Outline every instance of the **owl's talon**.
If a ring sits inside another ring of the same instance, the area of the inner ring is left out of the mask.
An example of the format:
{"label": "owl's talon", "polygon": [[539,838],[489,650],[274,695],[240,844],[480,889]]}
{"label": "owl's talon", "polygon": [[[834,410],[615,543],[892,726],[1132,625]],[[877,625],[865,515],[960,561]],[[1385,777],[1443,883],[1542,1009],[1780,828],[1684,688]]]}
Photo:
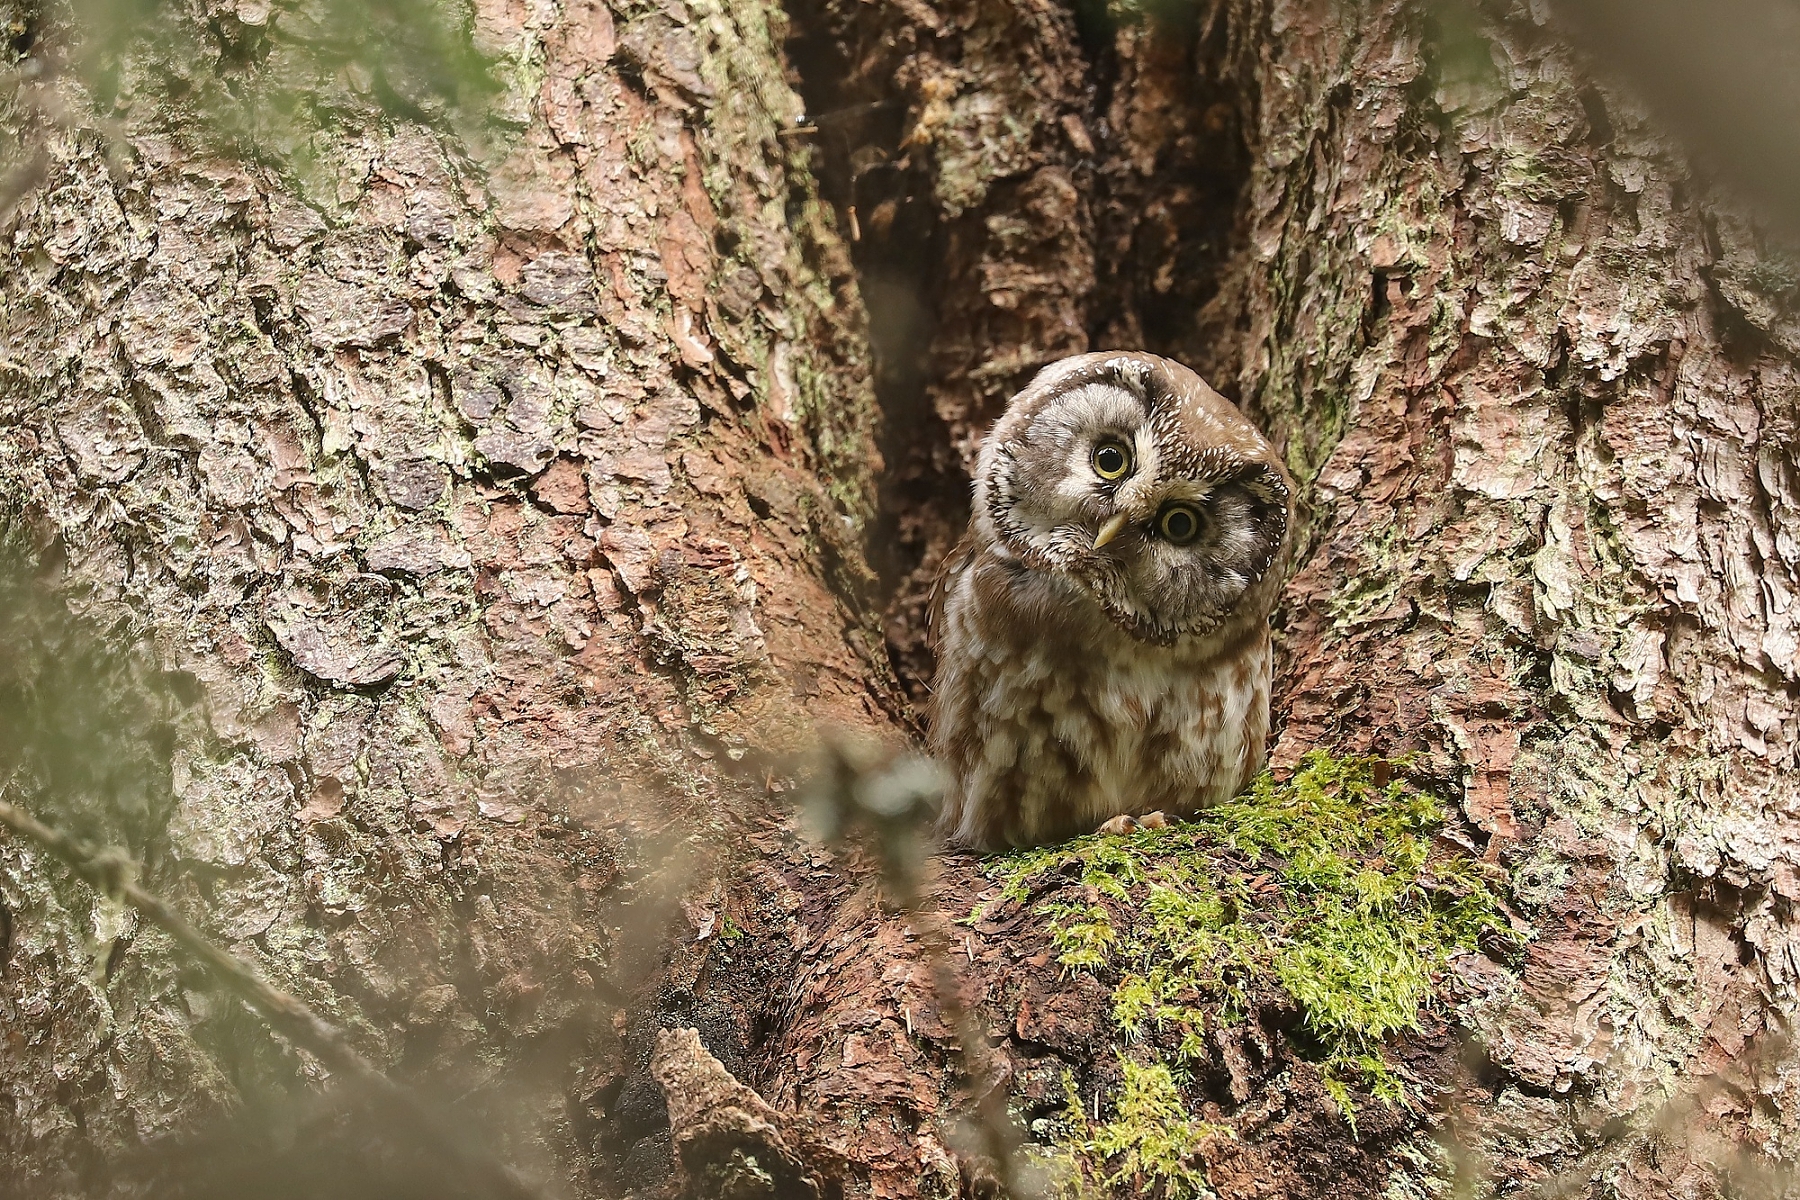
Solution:
{"label": "owl's talon", "polygon": [[1142,829],[1158,829],[1170,827],[1172,821],[1160,810],[1139,816],[1121,814],[1111,818],[1099,826],[1096,832],[1102,835],[1122,835],[1136,832]]}

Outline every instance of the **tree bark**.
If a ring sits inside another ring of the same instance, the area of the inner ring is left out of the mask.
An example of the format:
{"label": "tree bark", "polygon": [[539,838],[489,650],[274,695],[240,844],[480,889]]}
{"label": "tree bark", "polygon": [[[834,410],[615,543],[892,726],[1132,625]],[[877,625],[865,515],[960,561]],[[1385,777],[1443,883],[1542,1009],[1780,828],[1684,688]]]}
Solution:
{"label": "tree bark", "polygon": [[[1795,861],[1795,329],[1770,264],[1782,260],[1729,198],[1708,187],[1633,102],[1564,46],[1537,8],[1491,6],[1471,14],[1400,4],[1274,3],[1211,6],[1194,26],[1128,24],[1091,49],[1099,95],[1045,120],[1103,137],[1037,138],[1038,179],[1070,169],[1081,199],[1056,251],[1087,338],[1067,348],[1140,343],[1195,363],[1267,425],[1308,487],[1307,545],[1281,617],[1278,769],[1314,748],[1408,754],[1456,795],[1536,932],[1518,974],[1467,1011],[1488,1063],[1459,1103],[1461,1150],[1500,1188],[1542,1182],[1632,1196],[1791,1186],[1794,1147]],[[936,349],[1024,309],[1042,321],[1017,344],[1046,345],[1049,302],[1018,302],[1006,269],[1043,271],[1015,239],[1030,203],[989,194],[978,251],[950,258],[940,307],[1001,310],[986,326],[959,315]],[[1197,162],[1243,166],[1230,256],[1201,284],[1169,268],[1217,254],[1201,197],[1223,190]],[[953,368],[939,378],[934,411],[964,445],[1017,379],[975,393]],[[1067,97],[1001,52],[980,57],[1007,112],[1006,80],[1028,80],[1034,98]],[[942,33],[893,17],[902,27],[869,42],[942,47]],[[938,25],[983,29],[973,5]],[[1159,250],[1157,272],[1132,269],[1146,242]],[[929,113],[930,79],[912,92],[914,112]],[[1012,54],[1049,59],[1036,37]],[[967,127],[939,143],[980,144]]]}
{"label": "tree bark", "polygon": [[[133,110],[117,145],[87,133],[54,136],[50,173],[8,224],[0,465],[6,493],[61,542],[69,604],[88,619],[141,633],[204,713],[176,738],[157,819],[129,849],[150,864],[152,883],[227,945],[356,1036],[366,1053],[452,1094],[504,1073],[518,1097],[493,1105],[499,1141],[527,1167],[588,1195],[605,1154],[593,1152],[588,1072],[620,1055],[622,997],[659,966],[675,904],[755,809],[766,765],[810,742],[815,722],[867,728],[891,721],[890,679],[867,611],[860,541],[873,510],[872,406],[860,309],[847,259],[791,136],[802,109],[782,73],[779,11],[736,5],[482,7],[476,29],[510,84],[499,102],[522,123],[495,163],[471,163],[454,139],[401,120],[342,130],[306,179],[194,152],[160,112]],[[242,1020],[182,972],[163,939],[92,899],[29,847],[0,838],[5,939],[0,1169],[7,1194],[91,1195],[112,1159],[229,1104],[238,1090],[219,1067]],[[267,1050],[273,1075],[310,1071]]]}
{"label": "tree bark", "polygon": [[[1622,1197],[1780,1192],[1800,1151],[1794,1046],[1800,877],[1797,369],[1800,341],[1779,253],[1534,6],[1249,0],[1115,17],[1047,1],[689,3],[479,11],[522,131],[489,171],[427,127],[388,122],[342,134],[308,184],[183,149],[150,111],[132,115],[123,166],[91,135],[56,140],[50,176],[13,218],[3,280],[0,478],[64,548],[63,593],[86,620],[138,629],[205,713],[176,736],[164,811],[132,848],[191,917],[355,1035],[368,1055],[444,1090],[506,1076],[493,1135],[506,1153],[573,1196],[721,1185],[758,1146],[789,1189],[889,1197],[978,1195],[991,1185],[955,1114],[980,1106],[926,946],[944,941],[991,1049],[972,1049],[1026,1123],[1117,1094],[1125,1045],[1097,974],[1060,967],[1046,927],[1018,904],[959,928],[885,908],[867,871],[805,843],[776,796],[818,723],[900,737],[923,693],[922,588],[965,516],[966,465],[981,428],[1039,365],[1084,349],[1137,345],[1190,362],[1269,429],[1305,492],[1303,552],[1278,619],[1277,768],[1313,750],[1393,758],[1459,808],[1473,851],[1504,875],[1531,940],[1515,963],[1463,958],[1421,1028],[1392,1047],[1436,1099],[1431,1112],[1361,1104],[1352,1130],[1275,996],[1182,1093],[1218,1129],[1192,1153],[1221,1196],[1421,1194],[1434,1172]],[[165,944],[89,898],[16,841],[0,840],[0,1007],[7,1019],[0,1171],[13,1190],[85,1195],[119,1153],[231,1105],[234,1020],[179,971]],[[995,899],[990,864],[949,856],[930,891],[951,919]],[[266,1074],[307,1074],[306,1064],[263,1049]]]}
{"label": "tree bark", "polygon": [[1512,1180],[1552,1177],[1629,1196],[1711,1191],[1796,1155],[1794,1050],[1786,1034],[1796,998],[1796,609],[1795,349],[1791,319],[1756,274],[1776,260],[1726,198],[1709,191],[1644,117],[1523,12],[1505,10],[1458,31],[1397,6],[1338,11],[1273,6],[1257,73],[1260,147],[1247,201],[1239,303],[1251,316],[1238,377],[1243,401],[1285,435],[1293,465],[1314,468],[1314,551],[1289,588],[1280,764],[1312,745],[1418,749],[1461,797],[1537,931],[1514,993],[1474,1021],[1499,1076],[1477,1099],[1490,1116],[1480,1146]]}

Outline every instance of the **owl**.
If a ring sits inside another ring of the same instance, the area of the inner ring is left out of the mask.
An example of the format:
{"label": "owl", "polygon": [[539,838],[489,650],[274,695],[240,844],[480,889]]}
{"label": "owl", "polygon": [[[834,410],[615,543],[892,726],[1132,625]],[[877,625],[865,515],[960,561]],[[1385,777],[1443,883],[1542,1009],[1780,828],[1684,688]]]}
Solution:
{"label": "owl", "polygon": [[944,563],[930,612],[938,659],[930,706],[930,744],[949,777],[939,830],[951,843],[983,850],[1048,843],[1080,833],[1160,823],[1233,797],[1262,768],[1268,731],[1271,655],[1269,619],[1289,556],[1291,482],[1272,447],[1252,424],[1190,369],[1146,353],[1096,353],[1067,358],[1046,368],[1011,401],[979,450],[969,530]]}

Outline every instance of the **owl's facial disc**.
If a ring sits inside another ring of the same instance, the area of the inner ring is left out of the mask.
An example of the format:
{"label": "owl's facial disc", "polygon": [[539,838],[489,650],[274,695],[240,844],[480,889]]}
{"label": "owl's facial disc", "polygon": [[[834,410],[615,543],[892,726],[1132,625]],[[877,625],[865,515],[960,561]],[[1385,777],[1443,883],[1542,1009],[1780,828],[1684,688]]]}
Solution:
{"label": "owl's facial disc", "polygon": [[1136,638],[1164,644],[1217,631],[1267,572],[1283,544],[1287,519],[1287,486],[1265,442],[1233,410],[1206,407],[1163,383],[1130,355],[1118,361],[1092,356],[1084,368],[1066,368],[1024,393],[984,444],[976,484],[977,519],[1026,567],[1058,578],[1093,601],[1110,620]]}
{"label": "owl's facial disc", "polygon": [[1067,572],[1093,553],[1094,539],[1102,524],[1117,512],[1130,507],[1129,497],[1142,491],[1158,470],[1159,453],[1148,427],[1148,413],[1141,397],[1109,382],[1089,382],[1068,390],[984,450],[976,499],[1000,539],[1024,561],[1036,569]]}

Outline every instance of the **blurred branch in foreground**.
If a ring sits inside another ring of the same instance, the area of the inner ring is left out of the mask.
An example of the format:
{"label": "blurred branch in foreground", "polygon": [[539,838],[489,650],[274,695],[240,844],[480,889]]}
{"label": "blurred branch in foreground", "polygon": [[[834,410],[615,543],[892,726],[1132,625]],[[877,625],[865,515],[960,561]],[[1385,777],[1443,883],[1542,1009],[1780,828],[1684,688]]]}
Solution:
{"label": "blurred branch in foreground", "polygon": [[866,845],[876,858],[889,901],[906,914],[931,973],[932,985],[942,1015],[953,1031],[972,1099],[962,1140],[964,1154],[994,1173],[990,1179],[976,1181],[978,1193],[1024,1198],[1044,1194],[1047,1183],[1019,1161],[1022,1135],[1008,1111],[1008,1078],[964,995],[961,980],[952,963],[954,950],[947,919],[932,908],[927,891],[929,864],[936,847],[929,827],[941,801],[943,781],[937,764],[911,753],[890,754],[837,737],[825,740],[820,764],[800,797],[804,818],[815,839],[841,848],[854,840]]}
{"label": "blurred branch in foreground", "polygon": [[1556,28],[1589,53],[1602,68],[1622,76],[1704,167],[1717,171],[1790,232],[1800,231],[1800,6],[1786,0],[1555,0],[1548,6]]}
{"label": "blurred branch in foreground", "polygon": [[476,1186],[476,1194],[512,1200],[530,1200],[538,1193],[506,1166],[490,1158],[442,1122],[404,1088],[390,1079],[351,1046],[345,1036],[295,997],[268,984],[249,965],[216,945],[159,897],[136,883],[137,865],[120,851],[92,848],[40,822],[9,801],[0,798],[0,824],[60,860],[91,887],[118,902],[129,904],[208,969],[221,985],[261,1015],[276,1030],[383,1105],[385,1113],[414,1138],[461,1169]]}
{"label": "blurred branch in foreground", "polygon": [[178,730],[194,713],[181,700],[170,676],[156,668],[131,610],[92,598],[65,597],[56,591],[64,551],[53,541],[42,541],[30,520],[0,505],[0,788],[65,834],[83,840],[126,847],[144,857],[169,811],[169,755]]}

